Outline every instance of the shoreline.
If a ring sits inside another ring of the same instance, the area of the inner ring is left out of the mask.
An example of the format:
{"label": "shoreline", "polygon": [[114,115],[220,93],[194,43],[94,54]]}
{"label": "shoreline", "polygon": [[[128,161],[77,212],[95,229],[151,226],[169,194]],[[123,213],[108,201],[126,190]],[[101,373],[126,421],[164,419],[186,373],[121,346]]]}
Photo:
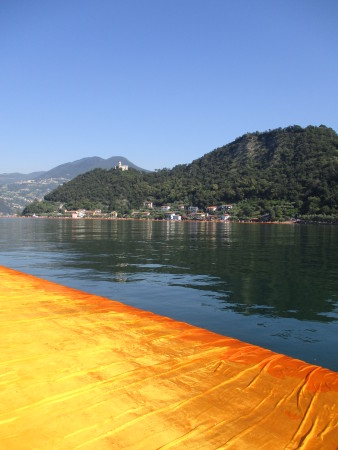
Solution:
{"label": "shoreline", "polygon": [[182,223],[188,223],[229,224],[239,224],[262,225],[316,225],[337,226],[338,222],[300,221],[261,221],[263,222],[255,221],[236,221],[226,220],[228,221],[220,220],[200,220],[187,219],[179,221],[178,220],[156,219],[144,218],[146,219],[134,218],[118,218],[88,217],[79,218],[65,217],[39,216],[34,217],[28,216],[19,216],[9,215],[7,216],[0,216],[0,219],[35,219],[59,220],[63,220],[70,221],[68,220],[79,221],[83,220],[86,221],[98,221],[98,220],[111,222],[118,221],[127,221],[150,222]]}
{"label": "shoreline", "polygon": [[229,224],[241,224],[264,225],[338,225],[338,222],[320,222],[296,220],[282,221],[262,221],[250,220],[246,221],[242,220],[235,221],[227,220],[214,220],[200,219],[196,220],[192,219],[176,220],[159,219],[149,218],[123,218],[119,217],[115,218],[101,217],[84,217],[80,218],[45,216],[29,216],[7,215],[0,215],[0,219],[30,219],[67,220],[71,220],[78,221],[82,220],[89,221],[95,220],[110,221],[127,221],[150,222],[182,223],[208,223],[212,224],[216,223]]}

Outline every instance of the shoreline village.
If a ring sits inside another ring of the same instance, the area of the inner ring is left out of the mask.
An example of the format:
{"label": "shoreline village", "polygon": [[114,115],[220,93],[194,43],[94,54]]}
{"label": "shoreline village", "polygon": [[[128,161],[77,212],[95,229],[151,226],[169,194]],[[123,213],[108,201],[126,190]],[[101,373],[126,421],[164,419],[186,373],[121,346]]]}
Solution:
{"label": "shoreline village", "polygon": [[[24,219],[22,220],[31,219],[35,220],[38,219],[61,220],[66,220],[68,221],[73,220],[78,221],[82,220],[87,221],[95,221],[99,220],[110,221],[122,221],[159,222],[167,222],[171,221],[167,219],[145,218],[137,218],[129,217],[125,218],[121,217],[112,218],[108,217],[60,217],[44,215],[38,216],[31,216],[9,215],[0,215],[0,219]],[[292,225],[304,223],[306,222],[298,221],[264,221],[264,222],[249,220],[239,220],[235,222],[230,220],[224,221],[225,220],[191,219],[183,219],[175,221],[173,220],[170,222],[177,223],[187,223],[191,222],[210,223],[225,223],[229,224],[233,223],[254,224],[287,224]]]}

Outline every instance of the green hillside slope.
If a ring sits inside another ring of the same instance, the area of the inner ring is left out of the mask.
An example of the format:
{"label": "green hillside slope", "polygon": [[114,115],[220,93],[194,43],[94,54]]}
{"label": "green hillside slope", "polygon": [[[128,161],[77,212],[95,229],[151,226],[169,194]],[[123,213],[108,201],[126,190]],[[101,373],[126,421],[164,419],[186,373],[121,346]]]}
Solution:
{"label": "green hillside slope", "polygon": [[286,218],[290,216],[336,216],[338,212],[338,136],[335,131],[324,126],[302,128],[297,125],[283,129],[277,129],[261,133],[249,133],[224,146],[209,153],[187,165],[179,165],[170,170],[165,169],[150,173],[144,173],[131,170],[124,172],[113,170],[97,170],[81,175],[45,196],[45,200],[65,203],[69,209],[100,207],[109,211],[114,210],[125,213],[135,208],[140,208],[145,200],[150,200],[157,204],[181,202],[187,205],[194,205],[203,209],[208,206],[229,203],[235,204],[234,213],[241,217],[268,214],[273,218]]}

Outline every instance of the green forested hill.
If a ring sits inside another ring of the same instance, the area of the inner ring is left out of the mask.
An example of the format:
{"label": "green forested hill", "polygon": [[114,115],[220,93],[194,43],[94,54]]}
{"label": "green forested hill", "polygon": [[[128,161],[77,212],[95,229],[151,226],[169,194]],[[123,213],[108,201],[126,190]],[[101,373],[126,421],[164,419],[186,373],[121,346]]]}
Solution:
{"label": "green forested hill", "polygon": [[139,207],[147,197],[151,189],[146,180],[147,174],[131,169],[127,171],[96,169],[79,176],[45,196],[45,200],[56,202],[61,202],[66,204],[67,209],[76,209],[80,208],[89,209],[99,208],[110,211],[116,210],[122,212],[127,212],[131,209]]}
{"label": "green forested hill", "polygon": [[233,142],[209,153],[187,165],[179,165],[170,170],[165,169],[149,173],[143,173],[132,170],[123,172],[114,170],[95,170],[79,176],[44,197],[46,201],[64,202],[69,209],[82,207],[88,209],[95,207],[123,212],[142,207],[144,200],[150,200],[157,204],[181,202],[203,208],[224,203],[231,203],[237,205],[233,211],[240,216],[251,217],[258,214],[269,214],[274,218],[299,215],[334,216],[338,215],[338,136],[335,131],[324,126],[302,128],[297,125],[286,128],[246,134]]}

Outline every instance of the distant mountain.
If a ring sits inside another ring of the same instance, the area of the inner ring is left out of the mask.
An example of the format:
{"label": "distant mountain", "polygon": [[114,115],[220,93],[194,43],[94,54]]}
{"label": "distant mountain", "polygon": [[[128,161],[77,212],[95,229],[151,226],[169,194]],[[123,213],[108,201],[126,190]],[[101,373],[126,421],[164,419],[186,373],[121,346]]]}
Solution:
{"label": "distant mountain", "polygon": [[338,217],[338,136],[335,131],[324,126],[303,128],[298,125],[263,132],[247,133],[233,142],[204,155],[190,164],[177,166],[172,169],[163,169],[156,172],[146,173],[134,171],[123,172],[114,170],[105,171],[98,169],[81,175],[45,196],[46,201],[63,202],[68,209],[79,208],[92,209],[96,207],[109,211],[114,210],[124,213],[142,207],[144,201],[149,200],[158,205],[166,203],[181,203],[198,206],[203,209],[208,206],[229,203],[236,205],[232,212],[239,218],[248,218],[266,215],[272,219],[278,219],[299,216]]}
{"label": "distant mountain", "polygon": [[108,159],[104,159],[99,157],[89,157],[78,160],[60,165],[44,173],[39,175],[36,179],[58,178],[65,178],[70,180],[81,174],[92,170],[97,168],[106,169],[110,169],[113,167],[117,166],[120,160],[123,165],[127,165],[131,168],[141,171],[147,172],[147,170],[139,167],[134,164],[127,159],[121,156],[114,156]]}
{"label": "distant mountain", "polygon": [[119,161],[124,165],[128,165],[129,167],[139,171],[147,172],[147,170],[139,167],[134,164],[126,158],[121,156],[114,156],[107,159],[96,157],[89,157],[60,165],[48,171],[33,172],[28,174],[13,173],[7,174],[0,174],[0,213],[9,214],[20,211],[28,204],[36,199],[41,200],[46,194],[60,185],[70,180],[79,175],[97,168],[108,169],[117,166]]}

